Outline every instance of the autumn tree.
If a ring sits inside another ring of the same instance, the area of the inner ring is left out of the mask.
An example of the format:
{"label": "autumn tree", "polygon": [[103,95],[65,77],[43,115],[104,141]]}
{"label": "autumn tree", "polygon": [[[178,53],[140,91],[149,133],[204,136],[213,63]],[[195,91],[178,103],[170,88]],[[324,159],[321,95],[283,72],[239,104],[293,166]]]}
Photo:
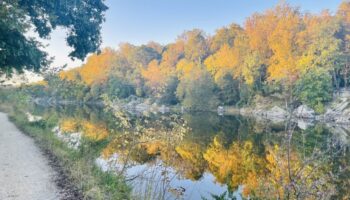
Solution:
{"label": "autumn tree", "polygon": [[[87,85],[91,85],[94,83],[98,83],[102,82],[106,80],[109,74],[110,69],[112,68],[116,61],[116,55],[115,51],[109,48],[104,48],[100,54],[95,54],[90,56],[85,64],[79,68],[72,70],[76,73],[78,73],[81,78],[81,80],[87,84]],[[63,72],[61,73],[61,77],[66,78],[70,80],[74,80],[74,76],[70,75],[71,72],[67,71],[69,72]]]}
{"label": "autumn tree", "polygon": [[[316,103],[311,101],[316,100],[319,107],[329,100],[329,96],[319,90],[333,92],[329,87],[331,83],[337,90],[342,86],[349,86],[350,60],[350,42],[349,2],[343,2],[335,15],[325,10],[318,14],[305,13],[283,1],[275,7],[262,13],[255,13],[245,21],[243,26],[234,24],[218,29],[214,35],[209,36],[199,29],[184,32],[174,42],[163,46],[154,42],[139,46],[126,43],[121,44],[117,50],[106,48],[99,54],[93,54],[83,66],[60,74],[61,79],[87,84],[90,89],[100,94],[106,91],[119,94],[120,86],[134,89],[132,93],[144,98],[151,98],[157,102],[170,104],[181,103],[194,108],[192,99],[196,99],[203,95],[207,97],[211,96],[215,99],[224,105],[242,105],[249,104],[258,95],[266,96],[274,94],[286,102],[286,108],[291,109],[291,103],[298,101],[309,105],[315,108]],[[313,73],[319,77],[322,83],[317,81],[314,85],[309,80]],[[310,84],[310,88],[306,87],[300,87],[300,84]],[[306,97],[318,98],[307,102]],[[202,91],[197,93],[191,91],[197,90]]]}
{"label": "autumn tree", "polygon": [[176,92],[178,99],[182,101],[183,106],[188,109],[195,110],[206,110],[215,108],[217,106],[218,102],[214,92],[215,90],[215,86],[211,76],[202,66],[199,66],[192,63],[192,66],[188,73],[184,77],[180,79],[180,82]]}
{"label": "autumn tree", "polygon": [[150,89],[151,87],[151,93],[157,95],[164,89],[167,79],[167,75],[165,70],[164,69],[166,68],[161,68],[157,60],[154,60],[149,63],[147,68],[142,70],[141,72],[143,77],[146,79],[146,84]]}
{"label": "autumn tree", "polygon": [[348,82],[350,70],[350,2],[346,1],[343,1],[345,2],[342,2],[338,9],[337,14],[338,19],[340,20],[341,30],[339,33],[342,42],[341,49],[343,61],[341,71],[344,78],[344,87],[348,87]]}
{"label": "autumn tree", "polygon": [[342,54],[341,50],[342,40],[337,37],[341,27],[338,19],[337,19],[332,16],[327,12],[323,12],[320,16],[307,16],[305,19],[305,23],[307,28],[301,33],[299,39],[299,43],[303,46],[305,50],[303,54],[298,61],[297,67],[300,69],[302,76],[309,71],[317,70],[321,69],[326,71],[332,75],[333,79],[332,81],[335,88],[339,89],[340,78],[340,74],[342,66]]}
{"label": "autumn tree", "polygon": [[212,53],[218,51],[221,47],[225,45],[229,45],[231,48],[234,44],[234,41],[239,34],[244,31],[243,28],[236,24],[232,24],[227,27],[225,27],[221,28],[216,31],[215,35],[209,38],[209,42],[210,50]]}
{"label": "autumn tree", "polygon": [[198,62],[200,63],[207,56],[208,52],[208,43],[204,34],[202,30],[197,29],[193,29],[195,30],[185,32],[177,39],[184,42],[184,48],[185,58],[192,61]]}

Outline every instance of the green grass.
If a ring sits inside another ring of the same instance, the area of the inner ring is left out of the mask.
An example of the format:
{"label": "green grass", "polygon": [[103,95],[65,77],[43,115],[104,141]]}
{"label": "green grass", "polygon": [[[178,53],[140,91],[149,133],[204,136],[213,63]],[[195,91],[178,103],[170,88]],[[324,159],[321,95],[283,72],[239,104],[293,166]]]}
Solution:
{"label": "green grass", "polygon": [[25,115],[17,110],[10,115],[10,120],[20,129],[26,134],[34,138],[39,147],[45,151],[49,151],[58,161],[75,186],[83,193],[84,199],[130,199],[130,189],[124,181],[123,177],[119,177],[113,174],[103,172],[94,164],[95,158],[99,156],[100,150],[105,146],[105,142],[94,142],[83,140],[81,146],[78,150],[71,149],[54,135],[51,130],[55,126],[56,122],[55,115],[45,121],[35,122],[28,122]]}

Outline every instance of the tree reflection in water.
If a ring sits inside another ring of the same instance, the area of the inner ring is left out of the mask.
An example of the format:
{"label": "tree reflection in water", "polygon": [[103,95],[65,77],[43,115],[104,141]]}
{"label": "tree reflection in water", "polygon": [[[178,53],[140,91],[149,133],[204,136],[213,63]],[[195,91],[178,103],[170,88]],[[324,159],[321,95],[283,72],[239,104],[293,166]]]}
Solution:
{"label": "tree reflection in water", "polygon": [[212,113],[197,113],[181,115],[172,114],[158,115],[149,114],[138,116],[133,116],[125,112],[75,111],[71,109],[65,109],[44,112],[55,112],[58,116],[63,130],[82,131],[84,139],[104,144],[98,151],[100,155],[96,160],[97,165],[106,171],[112,171],[118,174],[122,174],[133,187],[133,195],[135,199],[239,199],[243,198],[262,199],[348,199],[350,195],[348,190],[350,173],[349,168],[349,137],[348,128],[333,127],[326,124],[315,124],[300,130],[293,121],[286,125],[284,122],[274,123],[235,116],[218,116]]}

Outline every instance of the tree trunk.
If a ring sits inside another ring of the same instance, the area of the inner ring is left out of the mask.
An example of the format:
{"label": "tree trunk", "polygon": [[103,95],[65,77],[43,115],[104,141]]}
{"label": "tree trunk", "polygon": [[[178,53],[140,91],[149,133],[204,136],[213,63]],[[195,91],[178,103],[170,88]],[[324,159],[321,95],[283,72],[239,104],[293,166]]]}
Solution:
{"label": "tree trunk", "polygon": [[339,89],[339,82],[338,82],[336,74],[336,70],[334,68],[332,75],[333,73],[333,79],[336,90],[336,95],[338,93]]}
{"label": "tree trunk", "polygon": [[348,74],[349,68],[348,59],[347,57],[346,62],[344,74],[344,87],[346,90],[348,83]]}

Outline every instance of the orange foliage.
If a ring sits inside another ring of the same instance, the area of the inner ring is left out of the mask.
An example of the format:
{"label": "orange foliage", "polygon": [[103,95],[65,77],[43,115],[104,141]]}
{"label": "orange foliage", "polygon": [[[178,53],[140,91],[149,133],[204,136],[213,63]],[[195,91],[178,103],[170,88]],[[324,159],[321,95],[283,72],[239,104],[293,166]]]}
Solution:
{"label": "orange foliage", "polygon": [[258,51],[262,56],[262,57],[266,59],[271,56],[271,50],[269,47],[268,42],[268,38],[272,32],[275,28],[276,21],[276,17],[271,9],[262,14],[255,14],[247,19],[245,23],[245,32],[249,39],[249,44],[251,49],[255,51]]}
{"label": "orange foliage", "polygon": [[[328,51],[326,47],[312,51],[311,45],[317,46],[317,42],[323,41],[322,35],[326,35],[328,44],[338,39],[342,41],[347,37],[350,42],[350,13],[350,2],[344,2],[340,5],[336,15],[331,15],[327,10],[318,15],[305,14],[300,12],[298,8],[293,7],[286,3],[282,2],[278,6],[263,13],[257,13],[245,20],[244,27],[234,24],[217,30],[214,36],[208,37],[200,30],[196,29],[185,32],[174,43],[163,46],[153,42],[146,45],[151,50],[136,46],[127,43],[121,44],[118,51],[107,48],[98,55],[91,55],[83,66],[59,74],[62,79],[82,81],[88,85],[97,84],[105,81],[111,75],[124,78],[140,89],[145,82],[152,93],[159,93],[166,85],[170,77],[176,77],[180,80],[198,79],[204,63],[205,69],[210,72],[216,82],[226,75],[231,75],[234,79],[244,80],[247,84],[252,85],[258,80],[261,84],[266,81],[275,81],[290,86],[295,83],[298,78],[313,65],[327,65],[319,61],[315,61],[319,56],[322,61],[335,56],[328,52],[328,57],[319,51]],[[336,27],[338,23],[343,26],[341,30]],[[323,26],[328,26],[326,31],[321,28]],[[329,34],[330,30],[338,34]],[[340,39],[335,37],[345,37]]]}
{"label": "orange foliage", "polygon": [[204,149],[198,144],[190,142],[186,142],[188,143],[181,144],[180,146],[175,147],[176,152],[178,153],[181,159],[182,166],[184,173],[185,177],[190,179],[193,180],[197,180],[201,177],[204,172],[206,167],[206,163],[204,159],[203,158],[203,151]]}
{"label": "orange foliage", "polygon": [[349,24],[350,24],[350,2],[346,1],[343,1],[340,5],[337,12],[337,15],[343,19],[343,20]]}
{"label": "orange foliage", "polygon": [[238,66],[239,60],[240,62],[239,56],[239,52],[235,49],[230,48],[228,44],[224,44],[216,53],[206,59],[204,63],[210,73],[211,72],[214,76],[215,80],[217,80],[222,77],[226,74],[228,73],[237,75],[241,73],[237,72]]}
{"label": "orange foliage", "polygon": [[282,81],[283,80],[287,81],[287,84],[292,84],[298,77],[298,70],[296,66],[297,61],[301,54],[300,49],[296,42],[298,38],[298,34],[302,29],[302,18],[298,10],[293,8],[288,5],[283,4],[283,5],[277,7],[275,13],[277,19],[275,29],[269,34],[271,34],[268,38],[268,43],[273,53],[272,57],[271,57],[269,62],[270,66],[268,67],[269,77],[270,80]]}
{"label": "orange foliage", "polygon": [[90,56],[85,64],[78,68],[77,68],[67,71],[62,72],[58,75],[63,79],[72,80],[79,80],[79,79],[88,85],[91,85],[95,83],[100,83],[106,80],[108,77],[110,71],[116,61],[116,52],[113,50],[109,48],[104,48],[100,54],[94,54]]}
{"label": "orange foliage", "polygon": [[83,135],[85,137],[92,140],[97,141],[105,139],[109,134],[109,132],[105,125],[101,124],[95,124],[90,122],[86,120],[79,120],[72,118],[67,118],[69,119],[65,119],[60,122],[60,129],[64,132],[68,133],[81,132]]}
{"label": "orange foliage", "polygon": [[152,60],[148,65],[147,69],[142,69],[141,73],[143,77],[147,80],[147,85],[152,88],[159,88],[165,85],[167,79],[166,78],[166,73],[159,65],[157,60]]}
{"label": "orange foliage", "polygon": [[58,74],[61,79],[64,79],[70,81],[76,81],[80,79],[79,74],[79,69],[81,68],[76,68],[66,71],[62,71],[58,73],[60,74]]}
{"label": "orange foliage", "polygon": [[88,138],[95,141],[99,141],[104,139],[108,137],[109,133],[109,132],[105,125],[101,124],[95,124],[88,121],[83,121],[82,120],[81,125],[83,131],[83,135]]}
{"label": "orange foliage", "polygon": [[70,133],[77,132],[79,128],[79,123],[76,119],[72,118],[67,118],[69,119],[64,119],[64,120],[60,122],[60,129],[64,132]]}

